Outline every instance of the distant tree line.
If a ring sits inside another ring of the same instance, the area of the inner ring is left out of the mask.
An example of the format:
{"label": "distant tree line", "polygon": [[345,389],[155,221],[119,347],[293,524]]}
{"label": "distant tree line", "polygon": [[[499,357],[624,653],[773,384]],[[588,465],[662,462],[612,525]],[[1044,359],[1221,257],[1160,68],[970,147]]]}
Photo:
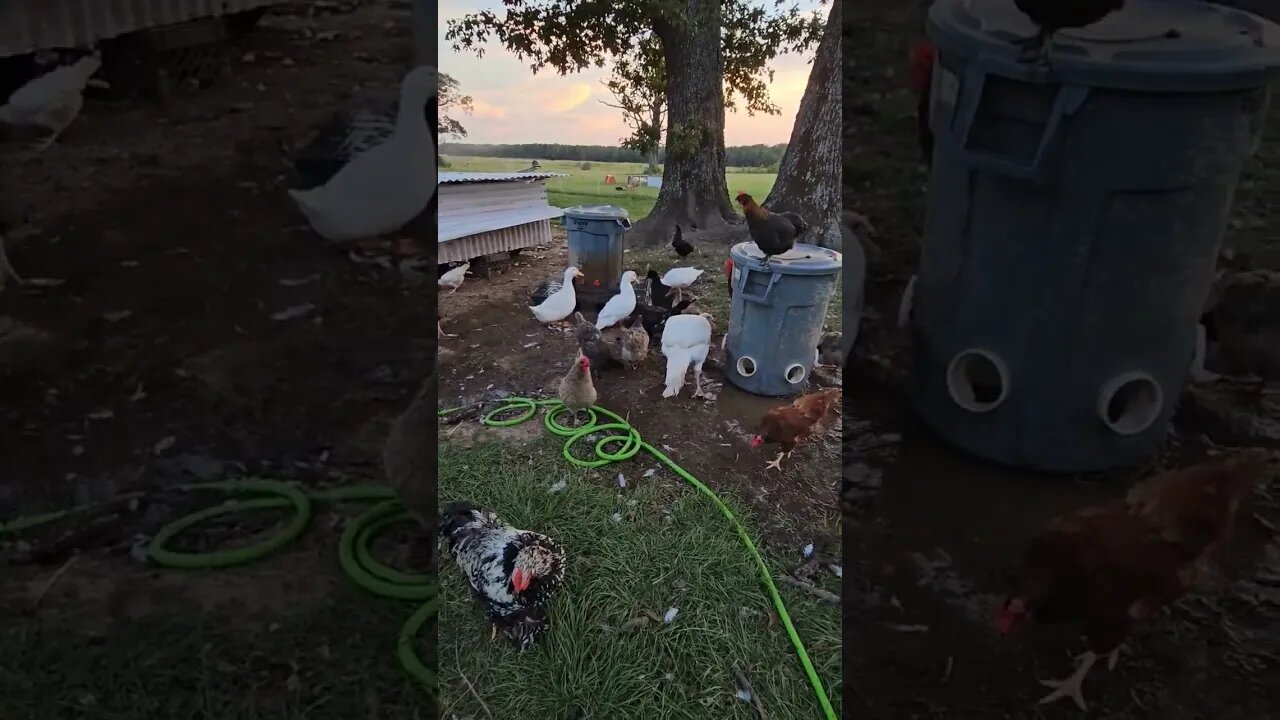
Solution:
{"label": "distant tree line", "polygon": [[[538,143],[524,144],[482,144],[445,142],[440,144],[439,151],[442,155],[464,156],[604,162],[627,162],[643,163],[647,160],[640,150],[614,146],[573,145]],[[748,145],[726,147],[725,165],[735,167],[777,168],[786,149],[786,144],[768,145]],[[658,162],[665,162],[665,148],[658,152]]]}

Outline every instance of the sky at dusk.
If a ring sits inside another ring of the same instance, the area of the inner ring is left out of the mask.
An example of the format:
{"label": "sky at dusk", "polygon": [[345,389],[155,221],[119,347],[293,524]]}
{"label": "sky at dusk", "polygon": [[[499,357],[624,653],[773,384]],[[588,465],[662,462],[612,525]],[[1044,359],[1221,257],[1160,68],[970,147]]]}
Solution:
{"label": "sky at dusk", "polygon": [[[495,42],[488,43],[483,58],[477,58],[473,51],[454,52],[446,39],[447,21],[484,8],[501,14],[501,0],[443,0],[439,6],[440,70],[459,81],[462,93],[474,98],[474,114],[457,116],[469,133],[461,142],[501,144],[538,142],[592,145],[615,145],[630,133],[618,110],[603,105],[600,101],[614,101],[602,82],[608,75],[608,68],[594,68],[562,77],[553,68],[534,74],[528,66]],[[770,89],[772,101],[781,109],[781,114],[748,116],[744,111],[726,112],[726,146],[787,143],[807,81],[816,44],[806,55],[782,55],[770,65],[776,71]],[[801,11],[818,10],[825,17],[826,11],[817,0],[798,0]]]}

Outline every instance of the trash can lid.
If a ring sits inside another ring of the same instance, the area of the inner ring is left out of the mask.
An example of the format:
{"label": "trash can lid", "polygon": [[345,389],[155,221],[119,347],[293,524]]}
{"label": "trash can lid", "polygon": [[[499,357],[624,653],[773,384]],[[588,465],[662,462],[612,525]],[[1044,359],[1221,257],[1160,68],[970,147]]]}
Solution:
{"label": "trash can lid", "polygon": [[581,219],[596,220],[605,220],[628,219],[629,215],[627,210],[621,207],[609,205],[581,205],[564,209],[564,216]]}
{"label": "trash can lid", "polygon": [[[842,254],[837,251],[815,245],[798,243],[789,251],[781,255],[772,256],[767,270],[781,274],[800,275],[824,275],[838,273],[842,266]],[[730,249],[730,254],[736,266],[760,270],[764,269],[764,255],[755,242],[750,241],[736,244]]]}
{"label": "trash can lid", "polygon": [[1012,42],[1035,34],[1038,28],[1009,0],[937,0],[929,11],[927,33],[943,54],[954,53],[980,63],[989,72],[1014,79],[1148,92],[1206,92],[1261,88],[1280,71],[1280,26],[1241,10],[1200,0],[1126,0],[1123,8],[1089,27],[1063,30],[1055,33],[1050,68],[1039,62],[1018,62],[1021,49]]}

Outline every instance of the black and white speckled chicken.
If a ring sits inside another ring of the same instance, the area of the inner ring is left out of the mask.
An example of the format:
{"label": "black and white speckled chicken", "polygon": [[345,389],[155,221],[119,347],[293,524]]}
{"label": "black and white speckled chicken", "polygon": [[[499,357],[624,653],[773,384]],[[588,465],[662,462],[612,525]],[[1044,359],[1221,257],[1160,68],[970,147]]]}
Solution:
{"label": "black and white speckled chicken", "polygon": [[518,529],[504,523],[493,513],[465,501],[455,501],[445,505],[441,512],[439,531],[475,597],[483,606],[493,626],[493,638],[499,629],[521,650],[529,649],[549,626],[549,611],[555,595],[564,583],[566,554],[551,538],[533,531]]}

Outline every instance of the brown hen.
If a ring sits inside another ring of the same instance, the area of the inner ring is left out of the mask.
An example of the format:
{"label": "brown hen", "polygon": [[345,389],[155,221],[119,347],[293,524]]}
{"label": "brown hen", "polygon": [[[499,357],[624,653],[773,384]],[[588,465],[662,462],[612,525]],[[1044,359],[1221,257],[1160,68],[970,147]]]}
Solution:
{"label": "brown hen", "polygon": [[1084,624],[1088,647],[1072,675],[1061,681],[1042,681],[1054,690],[1039,701],[1043,704],[1068,696],[1083,710],[1082,682],[1099,656],[1108,655],[1108,666],[1114,669],[1120,646],[1135,621],[1146,619],[1193,589],[1204,573],[1210,554],[1228,538],[1239,505],[1267,473],[1267,453],[1250,450],[1230,459],[1162,473],[1134,486],[1127,496],[1053,519],[1033,540],[1025,556],[1016,591],[997,612],[995,625],[1005,635],[1032,619],[1049,624],[1063,622]]}
{"label": "brown hen", "polygon": [[777,443],[781,448],[775,460],[766,464],[766,469],[776,469],[781,471],[781,462],[784,457],[789,457],[797,445],[808,439],[821,424],[839,399],[840,388],[831,388],[799,397],[792,404],[771,409],[762,418],[751,444],[754,449],[766,443]]}

